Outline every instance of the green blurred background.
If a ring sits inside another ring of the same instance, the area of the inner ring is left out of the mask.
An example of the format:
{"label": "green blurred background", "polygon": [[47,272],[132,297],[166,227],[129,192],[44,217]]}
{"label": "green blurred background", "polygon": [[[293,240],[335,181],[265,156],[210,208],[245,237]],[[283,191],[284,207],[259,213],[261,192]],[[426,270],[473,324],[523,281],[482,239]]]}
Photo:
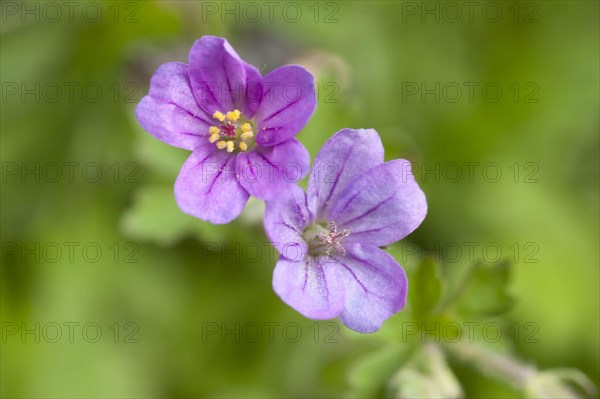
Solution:
{"label": "green blurred background", "polygon": [[[265,73],[285,63],[299,63],[312,70],[319,83],[319,101],[315,115],[299,136],[314,158],[321,145],[340,128],[374,127],[383,139],[387,159],[402,157],[414,161],[416,176],[427,196],[430,211],[422,226],[391,252],[410,270],[428,254],[445,270],[471,261],[466,243],[475,243],[474,258],[496,262],[495,247],[513,264],[510,290],[517,303],[503,319],[508,344],[518,357],[541,368],[576,367],[599,385],[599,3],[595,1],[475,2],[472,9],[462,3],[367,1],[265,3],[177,1],[95,2],[2,2],[1,51],[2,270],[1,275],[1,396],[29,398],[279,397],[352,397],[353,369],[363,356],[382,348],[403,314],[395,315],[377,335],[357,336],[340,324],[307,320],[279,300],[270,287],[274,260],[261,227],[262,204],[252,201],[239,219],[227,226],[214,226],[180,213],[173,200],[172,185],[188,152],[162,144],[140,129],[133,114],[137,101],[146,94],[150,76],[163,61],[186,61],[189,48],[202,34],[225,36],[242,57]],[[455,369],[468,397],[520,397],[519,393],[478,374],[475,369],[456,364]],[[535,323],[534,342],[510,334],[515,322],[523,335],[525,323]]]}

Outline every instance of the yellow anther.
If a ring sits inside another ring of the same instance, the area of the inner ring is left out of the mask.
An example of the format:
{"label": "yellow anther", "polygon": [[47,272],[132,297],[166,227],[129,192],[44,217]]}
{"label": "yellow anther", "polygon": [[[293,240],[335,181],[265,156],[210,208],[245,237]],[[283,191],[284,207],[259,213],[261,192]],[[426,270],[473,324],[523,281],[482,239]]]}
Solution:
{"label": "yellow anther", "polygon": [[230,121],[236,121],[240,118],[241,114],[241,113],[239,110],[235,109],[236,110],[227,113],[227,119]]}
{"label": "yellow anther", "polygon": [[222,112],[216,111],[215,112],[213,115],[213,118],[217,119],[222,122],[225,120],[225,116]]}
{"label": "yellow anther", "polygon": [[246,140],[252,138],[254,135],[252,131],[248,131],[241,134],[240,137],[242,140]]}
{"label": "yellow anther", "polygon": [[218,111],[214,112],[213,117],[223,123],[210,126],[208,130],[210,135],[208,139],[211,143],[215,143],[217,148],[221,150],[225,149],[229,154],[238,151],[248,151],[254,142],[249,140],[254,137],[252,124],[243,120],[238,122],[242,115],[238,109],[233,110],[225,113]]}

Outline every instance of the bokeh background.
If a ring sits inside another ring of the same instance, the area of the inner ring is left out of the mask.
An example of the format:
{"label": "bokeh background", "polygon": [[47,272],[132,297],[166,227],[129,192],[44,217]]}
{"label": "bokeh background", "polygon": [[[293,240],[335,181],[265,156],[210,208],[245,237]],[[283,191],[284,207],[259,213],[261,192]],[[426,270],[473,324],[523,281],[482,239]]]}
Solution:
{"label": "bokeh background", "polygon": [[[443,272],[477,260],[510,263],[509,292],[515,303],[501,319],[472,318],[471,322],[497,321],[504,327],[502,342],[515,357],[542,369],[565,367],[581,369],[597,386],[599,381],[599,3],[595,1],[474,2],[473,10],[459,2],[344,1],[336,2],[270,2],[127,1],[25,2],[2,1],[1,46],[1,226],[2,256],[1,285],[1,395],[12,398],[331,397],[367,395],[360,385],[379,385],[371,392],[385,392],[385,380],[393,370],[374,370],[373,377],[356,375],[362,359],[390,345],[411,308],[387,321],[380,333],[361,337],[335,322],[307,320],[281,302],[270,288],[275,259],[261,227],[262,203],[250,202],[241,218],[226,226],[214,226],[179,212],[171,188],[187,153],[158,142],[140,128],[133,113],[158,65],[168,61],[186,61],[189,48],[202,34],[225,36],[242,57],[265,73],[285,63],[300,63],[311,70],[319,83],[317,112],[299,136],[314,158],[321,145],[341,127],[374,127],[381,135],[388,159],[402,157],[411,160],[429,203],[428,217],[417,231],[390,250],[410,272],[427,257]],[[460,362],[450,361],[467,397],[522,397],[521,393]],[[400,347],[417,345],[396,341]]]}

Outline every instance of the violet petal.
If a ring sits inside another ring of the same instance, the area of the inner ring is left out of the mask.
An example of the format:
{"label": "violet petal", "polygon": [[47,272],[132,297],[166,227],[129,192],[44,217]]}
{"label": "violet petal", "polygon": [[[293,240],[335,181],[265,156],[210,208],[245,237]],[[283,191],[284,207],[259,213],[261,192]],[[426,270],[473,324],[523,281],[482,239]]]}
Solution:
{"label": "violet petal", "polygon": [[278,261],[273,274],[273,286],[274,290],[284,302],[306,317],[314,319],[330,319],[336,317],[344,307],[344,280],[339,268],[331,267],[325,258],[314,259],[310,257],[301,261],[290,261],[282,256]]}
{"label": "violet petal", "polygon": [[306,202],[306,196],[303,190],[297,186],[291,186],[287,192],[282,193],[280,197],[272,201],[267,201],[265,210],[264,223],[265,232],[277,250],[285,257],[293,261],[297,261],[304,258],[308,251],[308,247],[302,236],[304,230],[309,224],[313,222],[313,218],[308,209]]}
{"label": "violet petal", "polygon": [[[189,73],[194,95],[201,108],[211,115],[216,111],[227,112],[238,109],[247,117],[252,117],[256,111],[257,105],[262,99],[262,77],[256,68],[243,61],[227,41],[223,38],[211,36],[204,36],[193,44],[189,56]],[[254,97],[247,101],[250,92]]]}
{"label": "violet petal", "polygon": [[136,109],[136,116],[142,127],[153,136],[168,144],[189,150],[194,150],[197,145],[205,142],[210,124],[210,119],[199,107],[194,98],[189,81],[187,65],[181,63],[173,62],[161,65],[153,76],[150,83],[149,94],[142,99]]}
{"label": "violet petal", "polygon": [[239,174],[239,180],[242,185],[251,195],[261,199],[268,200],[280,196],[293,185],[306,176],[308,172],[310,159],[306,149],[297,139],[293,138],[272,147],[257,146],[253,151],[242,152],[238,155],[237,162]]}
{"label": "violet petal", "polygon": [[351,182],[338,198],[332,208],[330,216],[341,228],[350,229],[350,235],[346,238],[347,242],[385,246],[400,240],[416,229],[423,221],[427,212],[427,205],[425,196],[412,175],[410,162],[406,160],[394,160],[372,168]]}
{"label": "violet petal", "polygon": [[370,333],[379,330],[383,322],[405,306],[408,284],[404,271],[392,256],[379,248],[368,245],[354,245],[346,248],[348,256],[336,258],[340,262],[337,266],[343,270],[345,290],[345,303],[344,310],[340,313],[339,318],[345,325],[354,330],[363,333]]}
{"label": "violet petal", "polygon": [[316,108],[314,77],[303,67],[292,65],[287,65],[275,69],[263,78],[263,89],[262,102],[255,116],[257,127],[256,142],[264,146],[272,146],[283,142],[296,135],[306,124]]}
{"label": "violet petal", "polygon": [[175,195],[178,205],[184,212],[215,224],[222,224],[227,223],[239,216],[248,199],[249,195],[237,181],[235,166],[235,156],[210,146],[204,151],[195,151],[185,162],[175,183]]}
{"label": "violet petal", "polygon": [[308,201],[310,209],[322,219],[327,220],[332,206],[338,196],[353,179],[373,167],[382,163],[384,158],[384,151],[382,143],[376,131],[372,129],[342,129],[327,141],[317,155],[310,173],[308,185]]}

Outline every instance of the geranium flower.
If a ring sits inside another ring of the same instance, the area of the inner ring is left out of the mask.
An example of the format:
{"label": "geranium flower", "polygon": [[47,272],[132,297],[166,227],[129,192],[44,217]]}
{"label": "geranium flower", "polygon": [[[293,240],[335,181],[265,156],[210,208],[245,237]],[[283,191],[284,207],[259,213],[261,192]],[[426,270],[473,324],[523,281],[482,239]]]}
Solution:
{"label": "geranium flower", "polygon": [[149,94],[142,99],[136,110],[138,121],[146,131],[165,143],[192,151],[191,155],[184,164],[175,184],[175,195],[178,205],[184,212],[214,223],[228,223],[240,214],[250,195],[263,199],[269,199],[306,175],[309,164],[309,153],[294,137],[307,122],[316,108],[314,81],[312,75],[300,66],[283,66],[262,77],[257,69],[243,61],[224,38],[205,36],[194,43],[190,51],[188,64],[172,62],[161,65],[151,79]]}
{"label": "geranium flower", "polygon": [[418,227],[425,218],[427,207],[425,196],[414,179],[409,161],[395,160],[384,163],[384,150],[377,132],[371,129],[359,130],[343,129],[328,140],[317,156],[309,177],[307,194],[297,186],[281,199],[267,202],[264,225],[268,236],[280,253],[273,275],[273,288],[283,301],[308,318],[317,319],[329,319],[337,317],[349,328],[362,333],[374,332],[379,329],[383,321],[404,307],[407,293],[407,280],[402,268],[393,257],[380,248],[402,239]]}

